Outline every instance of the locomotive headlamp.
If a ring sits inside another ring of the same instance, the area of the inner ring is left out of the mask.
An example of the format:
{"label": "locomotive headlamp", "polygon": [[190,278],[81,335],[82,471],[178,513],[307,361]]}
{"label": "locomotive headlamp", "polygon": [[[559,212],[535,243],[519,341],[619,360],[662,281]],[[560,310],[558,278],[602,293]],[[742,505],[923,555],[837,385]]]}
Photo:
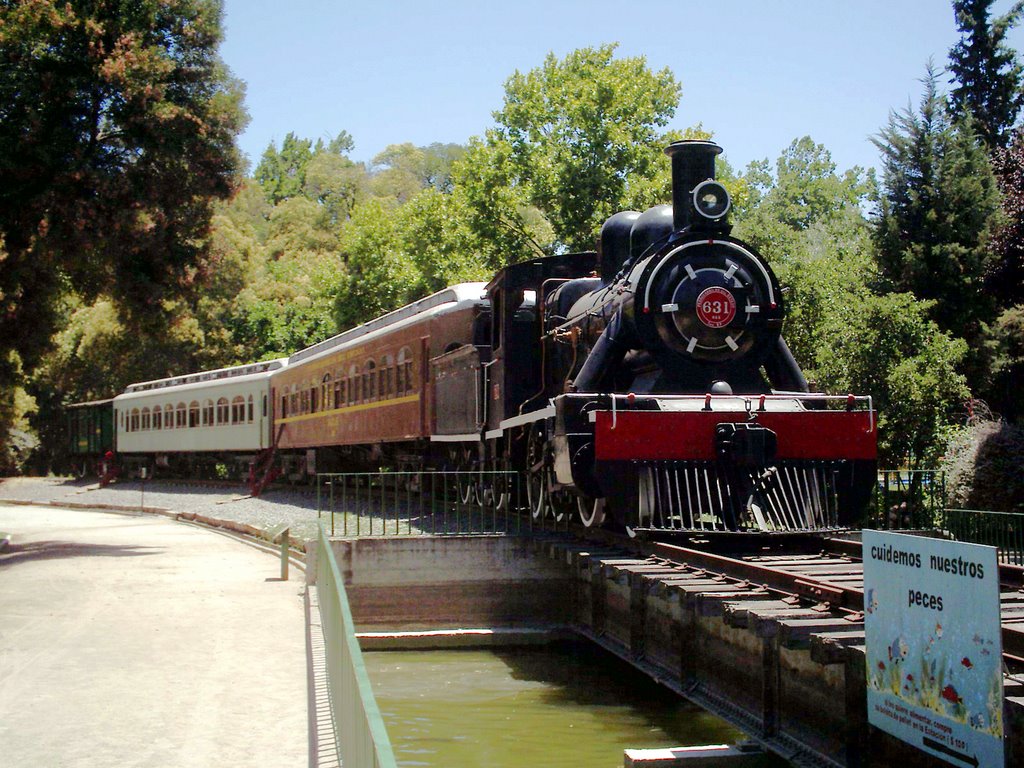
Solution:
{"label": "locomotive headlamp", "polygon": [[708,219],[715,220],[722,218],[729,210],[731,202],[728,192],[723,185],[709,178],[697,185],[693,192],[693,201],[695,210],[702,216]]}

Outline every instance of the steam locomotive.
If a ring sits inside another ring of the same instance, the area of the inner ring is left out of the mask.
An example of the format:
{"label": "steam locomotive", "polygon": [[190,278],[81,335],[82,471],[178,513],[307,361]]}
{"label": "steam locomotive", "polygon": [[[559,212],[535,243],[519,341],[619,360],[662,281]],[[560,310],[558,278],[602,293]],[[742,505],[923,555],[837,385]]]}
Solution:
{"label": "steam locomotive", "polygon": [[[865,509],[876,477],[876,421],[869,397],[812,394],[781,333],[785,313],[782,290],[769,265],[752,247],[731,236],[729,192],[715,178],[715,158],[722,148],[707,141],[681,141],[666,148],[672,164],[672,205],[612,215],[601,229],[599,252],[563,254],[510,265],[485,284],[457,285],[274,362],[135,384],[116,398],[86,406],[112,409],[114,447],[123,466],[196,473],[212,462],[243,467],[257,486],[272,475],[310,476],[316,472],[367,469],[514,469],[526,475],[527,502],[533,516],[576,514],[586,527],[613,523],[632,532],[649,528],[690,531],[805,530],[851,526]],[[95,444],[75,432],[89,408],[73,409],[72,449]]]}

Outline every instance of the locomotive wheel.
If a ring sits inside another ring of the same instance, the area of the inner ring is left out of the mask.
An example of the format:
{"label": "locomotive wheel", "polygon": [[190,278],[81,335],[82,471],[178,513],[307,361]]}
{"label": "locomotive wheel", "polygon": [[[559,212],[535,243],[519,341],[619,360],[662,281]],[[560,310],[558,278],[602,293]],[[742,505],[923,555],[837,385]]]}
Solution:
{"label": "locomotive wheel", "polygon": [[479,501],[482,507],[488,511],[502,510],[507,508],[510,500],[510,492],[506,478],[499,474],[488,473],[478,484],[479,492]]}
{"label": "locomotive wheel", "polygon": [[468,449],[461,449],[456,464],[456,489],[458,501],[463,505],[480,504],[480,491],[477,480],[474,476],[472,466],[472,455]]}
{"label": "locomotive wheel", "polygon": [[534,520],[542,520],[547,514],[550,507],[550,500],[547,488],[547,480],[546,473],[543,469],[529,475],[527,482],[527,494],[531,515]]}
{"label": "locomotive wheel", "polygon": [[468,472],[460,470],[457,482],[458,501],[463,505],[467,505],[476,503],[477,490],[475,482],[468,476]]}
{"label": "locomotive wheel", "polygon": [[[567,516],[572,514],[577,503],[575,495],[567,491],[549,491],[549,506],[553,519],[557,522],[562,522]],[[547,476],[548,482],[550,483],[552,476],[552,471],[548,469]],[[549,484],[548,489],[552,486]]]}
{"label": "locomotive wheel", "polygon": [[527,466],[527,495],[531,516],[535,520],[542,520],[546,515],[550,506],[550,500],[548,490],[548,473],[544,453],[544,441],[543,432],[534,426],[531,430],[528,442],[526,468]]}
{"label": "locomotive wheel", "polygon": [[602,497],[593,499],[581,497],[577,497],[577,507],[580,520],[584,527],[591,528],[596,528],[602,526],[605,520],[606,514],[605,510],[606,504],[606,499]]}

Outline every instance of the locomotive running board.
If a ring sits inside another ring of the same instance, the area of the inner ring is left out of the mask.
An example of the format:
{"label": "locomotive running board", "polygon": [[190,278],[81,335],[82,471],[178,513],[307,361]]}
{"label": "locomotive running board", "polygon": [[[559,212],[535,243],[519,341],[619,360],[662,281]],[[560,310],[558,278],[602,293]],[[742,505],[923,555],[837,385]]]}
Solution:
{"label": "locomotive running board", "polygon": [[[503,420],[499,424],[499,428],[485,432],[483,436],[485,440],[499,439],[507,430],[527,425],[556,416],[556,409],[552,404],[542,409]],[[480,433],[465,433],[461,434],[441,435],[431,435],[430,442],[478,442],[481,438]]]}
{"label": "locomotive running board", "polygon": [[549,405],[542,409],[524,414],[501,421],[499,425],[500,429],[498,432],[504,431],[513,428],[530,424],[543,419],[552,418],[556,417],[556,410],[554,405]]}
{"label": "locomotive running board", "polygon": [[481,436],[479,432],[472,433],[452,434],[433,434],[429,437],[431,442],[447,443],[448,442],[479,442]]}

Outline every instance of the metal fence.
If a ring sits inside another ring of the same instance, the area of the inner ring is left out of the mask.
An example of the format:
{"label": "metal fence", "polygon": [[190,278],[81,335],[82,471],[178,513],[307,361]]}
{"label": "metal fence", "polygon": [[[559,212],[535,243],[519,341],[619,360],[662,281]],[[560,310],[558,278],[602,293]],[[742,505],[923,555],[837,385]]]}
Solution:
{"label": "metal fence", "polygon": [[317,554],[317,584],[326,655],[327,681],[335,739],[345,768],[396,768],[397,764],[381,715],[376,703],[357,639],[354,623],[341,576],[325,530],[321,523],[319,530]]}
{"label": "metal fence", "polygon": [[941,470],[879,470],[874,509],[865,527],[884,530],[929,529],[939,527],[946,504],[946,485],[945,472]]}
{"label": "metal fence", "polygon": [[1024,514],[980,510],[952,509],[947,507],[945,471],[939,470],[879,470],[878,485],[871,516],[865,527],[887,530],[936,530],[955,540],[997,547],[1000,562],[1024,566]]}
{"label": "metal fence", "polygon": [[[332,536],[403,536],[453,534],[519,533],[537,530],[566,530],[577,512],[575,498],[546,494],[538,503],[536,487],[531,487],[522,473],[507,471],[435,471],[413,472],[327,473],[317,475],[317,507],[322,526]],[[943,470],[880,470],[874,502],[864,527],[885,530],[938,530],[958,540],[998,546],[1001,561],[1024,565],[1024,515],[973,510],[946,509],[946,478]]]}
{"label": "metal fence", "polygon": [[951,535],[955,540],[993,546],[998,549],[999,562],[1016,565],[1024,565],[1024,514],[958,509],[945,509],[939,529]]}
{"label": "metal fence", "polygon": [[432,471],[424,472],[323,473],[317,475],[317,501],[318,517],[332,536],[401,536],[455,534],[520,533],[532,530],[567,530],[571,516],[575,513],[575,496],[561,505],[547,503],[539,507],[531,502],[531,492],[522,474],[510,471]]}

